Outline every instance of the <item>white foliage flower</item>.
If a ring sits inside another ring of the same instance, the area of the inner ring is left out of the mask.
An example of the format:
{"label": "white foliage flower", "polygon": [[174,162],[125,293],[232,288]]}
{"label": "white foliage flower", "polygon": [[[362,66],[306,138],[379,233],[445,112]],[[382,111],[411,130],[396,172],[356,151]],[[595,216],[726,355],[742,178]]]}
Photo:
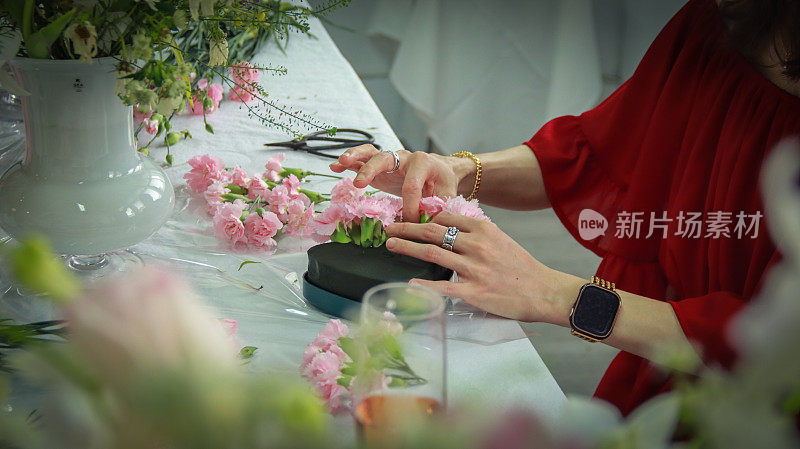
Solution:
{"label": "white foliage flower", "polygon": [[64,31],[64,35],[72,44],[74,53],[79,56],[79,60],[91,63],[93,58],[97,53],[97,33],[95,28],[89,21],[84,21],[80,23],[73,23]]}
{"label": "white foliage flower", "polygon": [[211,41],[209,56],[209,66],[223,66],[227,64],[228,54],[228,44],[226,39],[222,38]]}

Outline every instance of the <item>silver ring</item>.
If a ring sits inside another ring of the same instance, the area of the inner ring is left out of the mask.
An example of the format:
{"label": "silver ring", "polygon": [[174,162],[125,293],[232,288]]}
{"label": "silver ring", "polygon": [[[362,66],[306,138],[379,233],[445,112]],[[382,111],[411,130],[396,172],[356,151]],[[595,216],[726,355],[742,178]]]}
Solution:
{"label": "silver ring", "polygon": [[444,235],[443,242],[441,246],[446,250],[453,251],[453,247],[456,238],[459,232],[458,228],[454,227],[448,227]]}
{"label": "silver ring", "polygon": [[386,171],[385,173],[390,174],[395,172],[399,169],[400,165],[400,160],[399,156],[396,151],[382,150],[380,152],[391,153],[394,159],[394,167],[390,171]]}

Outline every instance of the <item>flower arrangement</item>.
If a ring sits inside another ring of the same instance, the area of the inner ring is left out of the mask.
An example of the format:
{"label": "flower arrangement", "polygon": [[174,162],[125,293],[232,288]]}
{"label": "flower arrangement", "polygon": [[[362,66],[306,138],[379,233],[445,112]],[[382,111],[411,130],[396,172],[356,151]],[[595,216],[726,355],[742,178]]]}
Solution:
{"label": "flower arrangement", "polygon": [[335,319],[329,321],[304,351],[300,371],[301,375],[312,384],[317,393],[323,400],[331,413],[338,414],[350,410],[368,394],[387,388],[423,384],[426,380],[418,376],[408,364],[402,354],[396,338],[403,332],[403,326],[396,319],[385,321],[390,324],[369,327],[363,324],[351,338],[348,326]]}
{"label": "flower arrangement", "polygon": [[[310,35],[308,21],[309,17],[320,17],[334,9],[346,5],[349,0],[332,0],[315,9],[274,0],[65,0],[38,2],[31,0],[11,0],[0,3],[0,66],[14,56],[41,59],[77,59],[91,64],[93,58],[112,57],[116,59],[117,85],[116,93],[125,104],[134,106],[138,115],[159,114],[143,117],[139,127],[156,136],[167,130],[164,142],[168,148],[189,134],[170,131],[169,118],[186,109],[204,117],[218,108],[223,84],[229,87],[228,99],[244,103],[251,117],[293,133],[295,124],[317,130],[328,128],[312,117],[271,101],[258,83],[262,71],[286,73],[283,67],[256,67],[248,63],[267,42],[273,41],[283,49],[292,32]],[[24,94],[24,90],[1,69],[0,84],[13,91]],[[245,104],[252,100],[261,103],[256,108]],[[139,148],[146,153],[149,143]],[[213,128],[206,122],[206,129],[213,133]],[[221,84],[211,83],[216,78]]]}
{"label": "flower arrangement", "polygon": [[[348,177],[339,182],[332,190],[330,204],[324,211],[310,221],[309,225],[314,239],[319,242],[331,241],[341,243],[351,243],[364,247],[380,247],[388,239],[384,228],[401,219],[403,203],[402,199],[385,195],[368,195],[365,189],[357,188],[353,185],[353,179]],[[420,223],[430,222],[439,213],[443,211],[489,221],[489,219],[480,208],[477,200],[468,201],[462,196],[453,197],[446,200],[435,196],[423,198],[420,202]]]}

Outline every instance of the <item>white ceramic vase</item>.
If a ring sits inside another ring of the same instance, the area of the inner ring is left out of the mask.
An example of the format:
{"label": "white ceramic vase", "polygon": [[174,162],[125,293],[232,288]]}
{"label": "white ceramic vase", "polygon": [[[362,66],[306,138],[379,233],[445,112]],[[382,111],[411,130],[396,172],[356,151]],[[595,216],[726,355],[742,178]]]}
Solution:
{"label": "white ceramic vase", "polygon": [[173,188],[164,171],[153,162],[136,151],[131,107],[125,106],[115,94],[116,79],[113,58],[96,59],[90,64],[73,60],[56,61],[17,58],[10,62],[16,78],[31,95],[22,97],[27,146],[24,160],[0,176],[0,227],[14,239],[30,233],[45,234],[58,254],[77,256],[70,264],[91,268],[105,263],[102,254],[125,248],[145,239],[157,231],[170,215],[175,202]]}

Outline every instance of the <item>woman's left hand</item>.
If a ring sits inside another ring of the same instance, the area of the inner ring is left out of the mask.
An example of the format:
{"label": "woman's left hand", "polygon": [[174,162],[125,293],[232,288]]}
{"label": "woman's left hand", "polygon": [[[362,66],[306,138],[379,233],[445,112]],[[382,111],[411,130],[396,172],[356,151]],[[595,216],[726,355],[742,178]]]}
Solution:
{"label": "woman's left hand", "polygon": [[[553,270],[538,261],[493,223],[441,211],[431,223],[421,224],[403,222],[390,225],[386,233],[391,237],[386,244],[390,251],[428,261],[454,270],[458,276],[458,282],[420,280],[415,278],[412,282],[434,289],[442,295],[456,297],[491,313],[520,321],[541,321],[564,325],[568,322],[569,311],[581,285],[586,282],[579,278]],[[447,227],[452,226],[459,229],[452,252],[441,247]]]}

